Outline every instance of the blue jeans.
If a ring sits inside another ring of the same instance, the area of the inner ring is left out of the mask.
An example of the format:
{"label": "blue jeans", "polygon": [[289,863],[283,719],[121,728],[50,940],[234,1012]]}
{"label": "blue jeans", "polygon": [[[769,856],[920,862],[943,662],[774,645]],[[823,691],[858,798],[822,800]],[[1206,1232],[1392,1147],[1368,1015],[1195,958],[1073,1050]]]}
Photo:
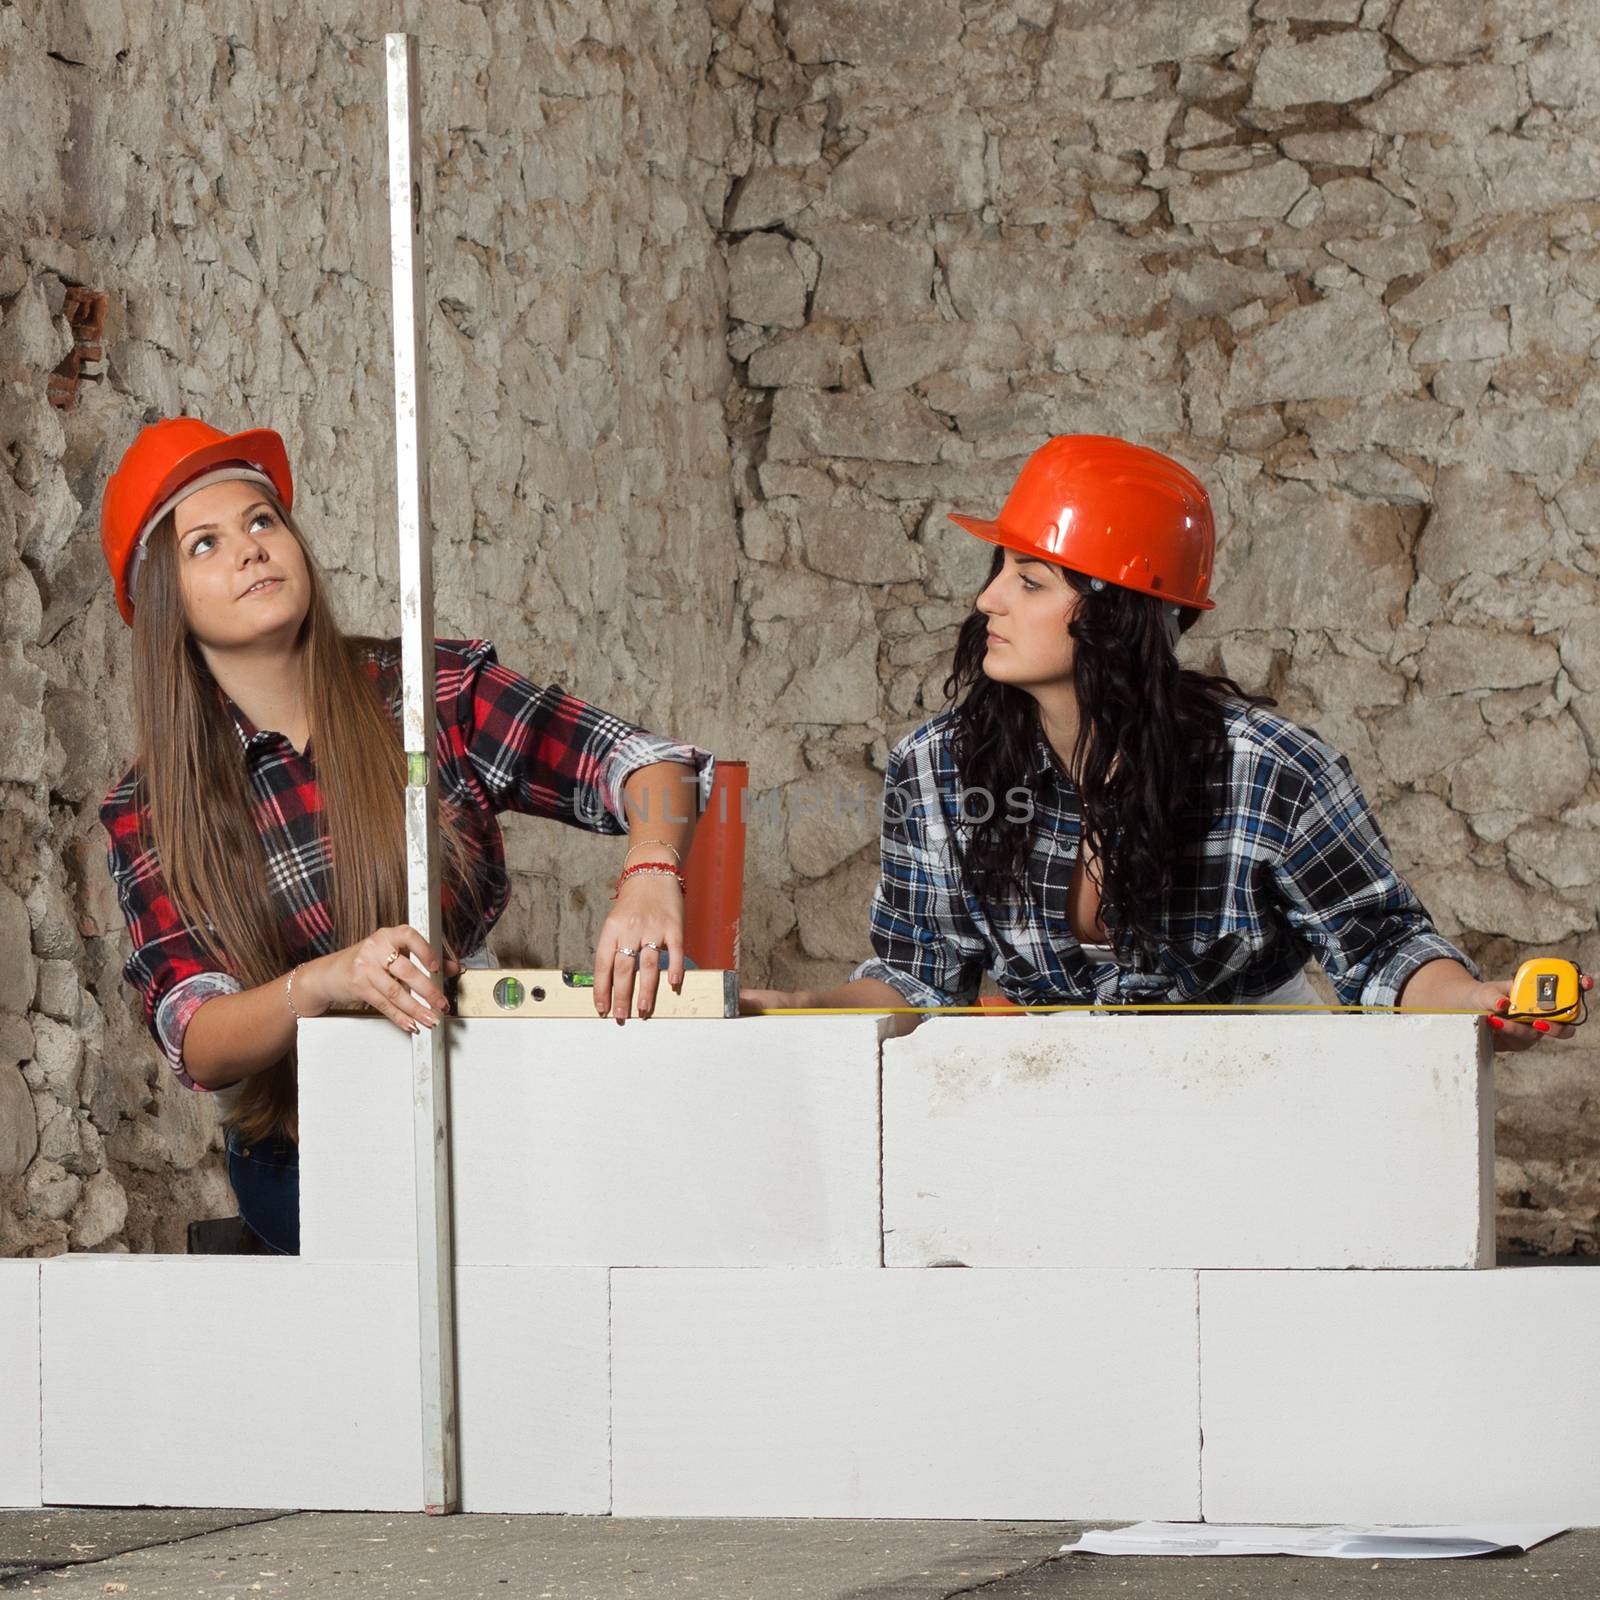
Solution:
{"label": "blue jeans", "polygon": [[273,1254],[293,1255],[299,1254],[299,1160],[297,1144],[281,1132],[245,1144],[234,1129],[228,1129],[225,1146],[228,1176],[244,1221]]}

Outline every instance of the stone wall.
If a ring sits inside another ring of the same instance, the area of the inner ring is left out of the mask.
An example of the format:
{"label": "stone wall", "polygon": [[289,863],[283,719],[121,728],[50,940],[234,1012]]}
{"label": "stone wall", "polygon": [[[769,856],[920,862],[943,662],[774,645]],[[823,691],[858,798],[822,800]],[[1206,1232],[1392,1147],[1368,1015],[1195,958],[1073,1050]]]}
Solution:
{"label": "stone wall", "polygon": [[[187,1219],[233,1211],[205,1098],[178,1088],[148,1039],[120,973],[127,940],[105,870],[98,802],[128,761],[128,635],[113,606],[96,537],[100,484],[144,418],[187,410],[225,426],[274,425],[288,438],[300,485],[296,504],[350,626],[396,632],[383,57],[383,16],[353,2],[287,7],[51,0],[0,8],[0,98],[12,147],[0,183],[0,570],[6,633],[0,673],[0,1255],[78,1249],[180,1249]],[[424,39],[439,628],[494,639],[505,662],[645,723],[728,748],[736,541],[723,419],[721,216],[730,114],[707,84],[712,25],[700,5],[470,4],[428,0],[409,21]],[[616,843],[512,818],[506,831],[517,887],[497,945],[511,959],[582,962],[604,906]],[[69,283],[108,293],[105,371],[85,377],[72,412],[47,404],[44,381],[70,341],[59,312]]]}
{"label": "stone wall", "polygon": [[[1025,453],[1056,431],[1120,432],[1181,455],[1212,487],[1222,533],[1217,608],[1185,642],[1188,658],[1262,688],[1349,753],[1405,868],[1444,928],[1497,973],[1537,948],[1599,966],[1600,796],[1592,756],[1600,728],[1600,469],[1589,348],[1600,335],[1600,53],[1579,0],[823,0],[426,4],[410,20],[426,38],[441,627],[495,637],[506,660],[626,714],[749,759],[757,801],[746,886],[746,972],[784,985],[837,979],[862,954],[887,746],[931,711],[988,552],[943,520],[950,507],[995,508]],[[394,625],[379,26],[340,0],[277,16],[240,2],[199,13],[175,0],[0,4],[0,88],[14,142],[0,185],[0,569],[6,632],[0,664],[0,947],[34,954],[0,966],[0,1252],[175,1247],[187,1216],[230,1209],[204,1104],[173,1089],[119,987],[122,927],[104,878],[95,804],[126,758],[125,643],[94,543],[99,482],[144,415],[183,410],[280,426],[295,447],[308,523],[351,621]],[[1587,1089],[1595,1052],[1581,1043],[1500,1062],[1502,1240],[1546,1250],[1600,1250],[1600,1120]],[[615,848],[560,829],[510,826],[516,897],[499,943],[503,956],[584,961]],[[44,402],[69,283],[110,294],[107,366],[67,414]]]}
{"label": "stone wall", "polygon": [[[1057,431],[1122,433],[1180,455],[1212,488],[1221,530],[1216,609],[1185,641],[1187,659],[1265,691],[1348,753],[1403,865],[1444,930],[1496,974],[1538,949],[1599,966],[1600,796],[1593,759],[1600,734],[1600,396],[1590,355],[1600,331],[1600,57],[1592,6],[1568,0],[837,0],[743,8],[719,45],[719,70],[741,84],[742,172],[726,213],[731,354],[739,377],[730,411],[752,653],[741,681],[778,710],[760,769],[797,786],[820,771],[844,789],[874,781],[889,742],[937,708],[952,646],[989,552],[944,521],[949,508],[996,509],[1025,452]],[[1578,1042],[1500,1061],[1502,1242],[1553,1251],[1600,1249],[1600,1117],[1591,1088],[1597,1051]],[[787,833],[793,895],[762,893],[750,912],[785,978],[826,977],[857,956],[875,856],[870,818],[811,802]]]}

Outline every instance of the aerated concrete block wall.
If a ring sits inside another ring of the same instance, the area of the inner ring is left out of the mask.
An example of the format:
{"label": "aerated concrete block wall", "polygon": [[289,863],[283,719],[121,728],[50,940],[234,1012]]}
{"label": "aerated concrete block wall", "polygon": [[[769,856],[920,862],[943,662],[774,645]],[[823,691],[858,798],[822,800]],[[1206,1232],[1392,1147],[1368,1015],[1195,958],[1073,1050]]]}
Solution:
{"label": "aerated concrete block wall", "polygon": [[[473,1019],[450,1024],[456,1249],[462,1263],[487,1266],[742,1267],[1474,1268],[1492,1265],[1493,1098],[1486,1030],[1468,1017],[1068,1016],[931,1018],[907,1037],[882,1039],[876,1017],[770,1018],[601,1029],[586,1021]],[[415,1260],[410,1041],[378,1018],[313,1020],[300,1028],[302,1252],[309,1260]]]}
{"label": "aerated concrete block wall", "polygon": [[[462,1504],[467,1511],[640,1515],[1450,1521],[1495,1514],[1600,1521],[1593,1461],[1600,1409],[1591,1353],[1600,1325],[1600,1274],[1571,1268],[1393,1271],[1474,1266],[1487,1210],[1490,1119],[1482,1029],[1466,1018],[1099,1018],[941,1020],[881,1044],[871,1018],[664,1022],[638,1047],[571,1067],[569,1022],[473,1021],[452,1040]],[[0,1503],[190,1504],[417,1510],[422,1501],[416,1286],[409,1239],[408,1050],[384,1022],[338,1020],[303,1027],[305,1256],[301,1260],[88,1256],[0,1264]],[[185,1352],[223,1350],[281,1397],[241,1447]],[[1142,1118],[1137,1099],[1152,1070],[1132,1035],[1163,1036],[1163,1062],[1195,1075],[1167,1085],[1164,1117]],[[126,1342],[167,1354],[136,1387],[101,1357],[108,1325]],[[1387,1238],[1362,1193],[1368,1179],[1389,1186],[1404,1224]],[[1126,1259],[1107,1261],[1093,1218],[1114,1217]],[[960,1124],[969,1170],[929,1128]],[[1037,1127],[1061,1136],[1053,1165],[1029,1150]],[[1541,1353],[1506,1387],[1507,1351]],[[484,1197],[537,1194],[516,1217]],[[1226,1124],[1226,1171],[1202,1159]],[[1308,1122],[1322,1145],[1285,1164]],[[929,1259],[953,1245],[968,1269]]]}
{"label": "aerated concrete block wall", "polygon": [[[836,978],[864,953],[880,776],[889,744],[931,711],[987,552],[944,522],[949,507],[995,507],[1026,451],[1060,430],[1121,431],[1181,455],[1213,488],[1221,534],[1217,608],[1184,643],[1189,661],[1226,670],[1345,748],[1427,906],[1491,970],[1552,947],[1597,966],[1600,467],[1592,344],[1600,332],[1600,47],[1584,0],[734,0],[406,3],[382,19],[348,0],[309,0],[281,19],[258,5],[25,0],[0,10],[0,100],[8,109],[0,218],[0,949],[0,1158],[0,1254],[180,1248],[187,1219],[231,1210],[206,1102],[173,1088],[118,981],[124,936],[103,870],[94,806],[127,757],[126,636],[112,612],[94,536],[99,483],[143,417],[179,409],[282,427],[295,451],[307,521],[350,621],[388,628],[397,609],[388,523],[388,343],[382,215],[379,27],[411,24],[422,36],[427,85],[441,625],[495,637],[513,665],[750,761],[756,798],[743,941],[750,978],[791,985]],[[1500,1062],[1499,1242],[1552,1252],[1600,1250],[1600,1127],[1591,1044]],[[512,821],[507,956],[585,962],[616,853],[575,834]],[[45,380],[68,346],[61,302],[74,284],[109,295],[106,354],[67,413],[48,405]]]}

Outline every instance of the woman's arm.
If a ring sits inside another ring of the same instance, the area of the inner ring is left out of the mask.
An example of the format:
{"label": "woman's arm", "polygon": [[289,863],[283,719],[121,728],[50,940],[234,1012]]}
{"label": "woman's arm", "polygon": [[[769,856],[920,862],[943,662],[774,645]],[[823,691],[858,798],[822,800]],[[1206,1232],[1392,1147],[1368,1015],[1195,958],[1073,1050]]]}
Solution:
{"label": "woman's arm", "polygon": [[254,988],[211,998],[197,1008],[185,1029],[182,1048],[183,1069],[197,1087],[213,1090],[226,1087],[271,1068],[287,1054],[294,1041],[296,1019],[286,1003],[283,979]]}
{"label": "woman's arm", "polygon": [[123,970],[123,979],[140,994],[145,1025],[182,1085],[202,1091],[238,1080],[238,1072],[196,1079],[187,1069],[187,1034],[192,1021],[213,1002],[236,997],[243,986],[226,968],[223,952],[205,945],[172,902],[159,856],[150,838],[149,817],[141,798],[137,769],[132,769],[106,798],[99,813],[108,835],[107,868],[114,882],[132,947]]}
{"label": "woman's arm", "polygon": [[1567,1038],[1573,1031],[1569,1024],[1534,1026],[1493,1015],[1509,1008],[1510,981],[1480,979],[1460,952],[1439,934],[1409,885],[1396,873],[1384,837],[1345,759],[1325,746],[1325,761],[1297,808],[1275,876],[1290,924],[1309,942],[1345,1004],[1392,1005],[1408,1009],[1477,1011],[1487,1016],[1496,1050],[1525,1050],[1545,1038]]}
{"label": "woman's arm", "polygon": [[1279,907],[1290,927],[1309,945],[1344,1005],[1391,1006],[1419,969],[1436,962],[1459,969],[1463,981],[1478,983],[1466,956],[1439,934],[1415,893],[1395,869],[1385,838],[1344,756],[1317,740],[1309,758],[1302,750],[1271,772],[1260,820],[1264,836],[1281,829],[1282,842],[1269,868]]}
{"label": "woman's arm", "polygon": [[271,1068],[293,1047],[297,1021],[322,1015],[336,1006],[368,1005],[410,1034],[435,1025],[448,1006],[445,995],[411,959],[414,955],[432,973],[439,973],[439,958],[415,930],[404,926],[380,929],[360,943],[301,964],[283,978],[237,993],[217,996],[202,1003],[187,1024],[182,1043],[182,1063],[187,1076],[199,1087],[217,1090]]}
{"label": "woman's arm", "polygon": [[[1456,1010],[1479,1011],[1486,1013],[1497,1051],[1527,1050],[1543,1038],[1566,1039],[1575,1031],[1571,1024],[1512,1021],[1493,1014],[1509,1009],[1510,980],[1480,981],[1456,961],[1437,958],[1417,968],[1402,989],[1398,1003],[1401,1007],[1425,1010]],[[1594,981],[1586,976],[1581,980],[1584,990],[1591,989]]]}
{"label": "woman's arm", "polygon": [[[635,1008],[640,1019],[652,1016],[663,970],[673,991],[681,991],[685,966],[684,935],[685,904],[678,878],[667,873],[640,872],[618,885],[614,906],[599,932],[594,959],[596,1013],[623,1022]],[[663,760],[634,770],[622,786],[629,841],[620,869],[651,863],[681,870],[688,857],[696,828],[699,777],[695,767]]]}
{"label": "woman's arm", "polygon": [[694,766],[670,761],[658,761],[634,770],[623,785],[623,803],[628,825],[629,848],[643,858],[642,846],[648,843],[667,847],[659,852],[667,860],[674,851],[682,861],[687,859],[697,823],[699,774]]}
{"label": "woman's arm", "polygon": [[882,1012],[904,1009],[909,1003],[899,990],[879,979],[861,977],[827,989],[790,991],[744,989],[741,993],[741,1010],[743,1014],[758,1015],[766,1011],[780,1009],[866,1009]]}
{"label": "woman's arm", "polygon": [[[683,865],[692,842],[695,821],[711,790],[715,763],[709,752],[657,736],[574,698],[558,686],[537,686],[500,665],[489,643],[444,641],[454,665],[440,676],[440,714],[448,747],[483,792],[491,808],[553,818],[598,833],[629,834],[624,865]],[[684,967],[682,890],[670,876],[640,873],[619,888],[597,942],[594,958],[596,1011],[622,1021],[635,1010],[634,983],[638,980],[637,1015],[652,1014],[661,971],[680,989]]]}
{"label": "woman's arm", "polygon": [[[668,810],[681,815],[683,798],[697,802],[686,809],[694,816],[709,793],[715,762],[708,752],[654,735],[573,696],[557,685],[538,686],[501,665],[488,642],[440,641],[438,693],[442,743],[465,777],[481,790],[491,809],[553,819],[594,832],[622,834],[633,820],[625,813],[625,799],[632,776],[653,765],[691,765],[698,775],[698,791],[687,795],[672,791]],[[663,820],[660,803],[647,821]]]}
{"label": "woman's arm", "polygon": [[1487,1013],[1495,1009],[1497,1000],[1509,996],[1509,983],[1481,982],[1457,961],[1443,958],[1428,961],[1413,972],[1399,993],[1397,1003],[1403,1007],[1426,1010],[1478,1010]]}

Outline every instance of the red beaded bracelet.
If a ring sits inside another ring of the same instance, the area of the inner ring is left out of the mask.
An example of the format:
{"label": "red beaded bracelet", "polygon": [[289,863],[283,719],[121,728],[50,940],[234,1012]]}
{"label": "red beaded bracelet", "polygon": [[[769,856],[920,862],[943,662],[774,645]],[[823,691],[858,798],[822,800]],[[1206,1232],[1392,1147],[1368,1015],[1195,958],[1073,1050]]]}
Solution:
{"label": "red beaded bracelet", "polygon": [[681,871],[665,863],[642,862],[624,868],[618,877],[611,896],[614,900],[623,883],[632,876],[643,874],[671,875],[677,882],[681,892],[686,896],[686,881]]}

